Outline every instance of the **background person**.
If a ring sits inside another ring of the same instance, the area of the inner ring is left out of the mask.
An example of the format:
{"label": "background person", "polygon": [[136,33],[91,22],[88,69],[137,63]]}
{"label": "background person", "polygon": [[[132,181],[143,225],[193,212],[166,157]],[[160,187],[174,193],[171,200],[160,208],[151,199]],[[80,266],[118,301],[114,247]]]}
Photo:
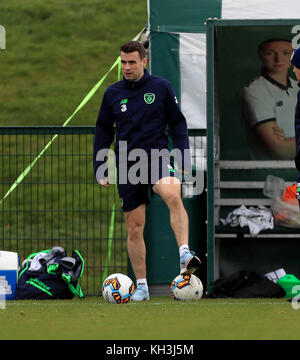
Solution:
{"label": "background person", "polygon": [[[300,91],[298,91],[298,96],[295,114],[295,129],[296,145],[296,149],[295,162],[296,168],[299,172],[297,179],[297,198],[300,206]],[[291,58],[291,62],[293,66],[293,70],[298,81],[300,82],[300,48],[298,47],[293,53]]]}
{"label": "background person", "polygon": [[[149,201],[148,196],[148,188],[150,184],[152,190],[162,198],[170,210],[170,222],[179,248],[181,273],[193,273],[200,265],[200,260],[189,250],[188,241],[189,225],[188,216],[182,202],[180,180],[174,176],[174,171],[168,163],[167,170],[161,160],[156,174],[151,172],[153,163],[150,155],[152,149],[168,149],[168,135],[166,129],[168,125],[174,148],[179,149],[184,160],[184,150],[189,150],[189,141],[186,120],[179,108],[173,88],[167,80],[153,76],[145,69],[147,62],[145,50],[142,44],[136,41],[131,41],[121,46],[121,61],[123,76],[122,80],[108,87],[104,95],[97,121],[94,144],[94,168],[97,180],[101,186],[108,186],[107,179],[97,172],[104,161],[97,158],[98,152],[110,148],[116,132],[115,150],[118,179],[118,189],[128,233],[127,244],[128,253],[137,282],[137,287],[132,297],[133,301],[149,300],[149,295],[146,272],[146,250],[143,234],[145,223],[145,215],[146,205]],[[149,178],[147,184],[132,184],[129,178],[127,183],[121,183],[120,176],[126,167],[129,175],[130,168],[136,164],[123,159],[128,156],[119,147],[121,141],[127,141],[127,151],[140,148],[146,152],[149,160],[148,164]],[[189,169],[189,164],[183,163],[184,168]],[[149,180],[155,178],[154,182]]]}
{"label": "background person", "polygon": [[290,41],[283,39],[269,39],[262,42],[258,48],[258,53],[262,63],[261,74],[258,78],[250,82],[248,86],[244,87],[242,95],[243,118],[245,119],[246,133],[250,152],[252,159],[293,159],[295,151],[294,113],[297,99],[297,94],[298,90],[297,81],[288,76],[288,71],[291,66],[290,60],[293,49]]}

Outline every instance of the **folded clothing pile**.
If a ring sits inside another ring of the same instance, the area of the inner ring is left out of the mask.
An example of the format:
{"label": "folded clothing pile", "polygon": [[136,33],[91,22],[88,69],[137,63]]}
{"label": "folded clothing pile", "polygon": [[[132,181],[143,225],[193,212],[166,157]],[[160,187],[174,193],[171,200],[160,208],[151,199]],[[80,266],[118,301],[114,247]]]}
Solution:
{"label": "folded clothing pile", "polygon": [[223,225],[229,225],[233,227],[238,226],[243,227],[248,225],[250,234],[254,237],[258,235],[260,231],[268,229],[274,229],[274,220],[271,209],[264,206],[252,207],[248,208],[243,205],[242,206],[234,210],[227,215],[226,219],[220,219]]}

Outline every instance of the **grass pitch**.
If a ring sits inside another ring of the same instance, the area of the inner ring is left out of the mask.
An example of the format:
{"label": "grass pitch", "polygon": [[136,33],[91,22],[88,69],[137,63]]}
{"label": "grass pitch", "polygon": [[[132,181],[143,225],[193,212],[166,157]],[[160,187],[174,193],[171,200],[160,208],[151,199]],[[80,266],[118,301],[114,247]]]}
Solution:
{"label": "grass pitch", "polygon": [[113,305],[106,303],[102,297],[88,297],[82,301],[78,299],[53,301],[6,301],[6,309],[0,310],[0,339],[19,340],[35,339],[40,340],[72,339],[93,340],[242,340],[246,339],[255,340],[300,339],[300,310],[293,309],[292,304],[283,299],[202,299],[198,301],[183,302],[175,301],[170,297],[157,297],[153,296],[149,302],[137,303],[130,302],[124,305]]}

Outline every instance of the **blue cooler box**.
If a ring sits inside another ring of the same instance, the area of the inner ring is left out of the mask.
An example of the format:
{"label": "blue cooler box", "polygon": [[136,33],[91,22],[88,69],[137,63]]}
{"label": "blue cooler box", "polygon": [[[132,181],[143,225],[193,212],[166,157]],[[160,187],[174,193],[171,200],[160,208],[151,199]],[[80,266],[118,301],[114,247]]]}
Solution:
{"label": "blue cooler box", "polygon": [[0,296],[3,300],[4,296],[6,300],[10,300],[14,299],[17,282],[18,271],[20,262],[18,254],[14,252],[6,251],[0,251]]}

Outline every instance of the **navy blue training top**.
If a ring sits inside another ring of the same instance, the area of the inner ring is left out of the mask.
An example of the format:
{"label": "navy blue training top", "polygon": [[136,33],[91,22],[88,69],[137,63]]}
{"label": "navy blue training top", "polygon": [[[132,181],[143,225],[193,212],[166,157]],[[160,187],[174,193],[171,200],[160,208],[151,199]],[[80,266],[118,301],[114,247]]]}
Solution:
{"label": "navy blue training top", "polygon": [[[184,149],[189,149],[189,140],[186,120],[179,108],[175,94],[172,86],[167,80],[151,75],[146,68],[143,76],[138,82],[130,82],[124,78],[120,81],[108,87],[104,95],[96,123],[96,127],[94,143],[94,170],[96,175],[98,167],[105,162],[96,160],[97,152],[102,149],[109,149],[114,139],[114,134],[116,133],[115,151],[117,163],[119,156],[119,141],[127,141],[127,151],[139,148],[145,150],[149,156],[151,149],[168,149],[168,140],[167,125],[173,142],[173,147],[180,150],[182,157],[182,161],[184,161]],[[190,160],[184,164],[184,169],[190,170]]]}
{"label": "navy blue training top", "polygon": [[297,102],[295,114],[295,130],[296,146],[296,150],[295,163],[296,167],[299,172],[297,179],[297,183],[299,183],[300,181],[300,91],[299,89],[297,96],[298,99]]}

